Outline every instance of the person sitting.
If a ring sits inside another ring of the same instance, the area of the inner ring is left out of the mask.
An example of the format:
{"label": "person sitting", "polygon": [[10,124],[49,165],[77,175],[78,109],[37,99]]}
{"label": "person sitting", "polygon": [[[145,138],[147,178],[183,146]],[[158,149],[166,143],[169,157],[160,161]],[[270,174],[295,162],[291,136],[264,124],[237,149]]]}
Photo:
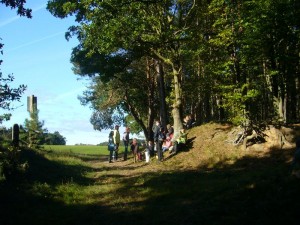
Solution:
{"label": "person sitting", "polygon": [[186,129],[190,129],[191,128],[195,125],[195,122],[191,115],[187,115],[184,120],[185,125]]}
{"label": "person sitting", "polygon": [[171,139],[167,134],[167,136],[164,142],[163,143],[162,148],[162,152],[164,152],[168,150],[169,150],[172,145],[172,143]]}
{"label": "person sitting", "polygon": [[171,140],[173,138],[174,132],[174,128],[169,124],[167,124],[167,131],[166,136],[169,136]]}
{"label": "person sitting", "polygon": [[186,129],[181,129],[180,132],[179,136],[173,144],[174,147],[173,148],[171,152],[172,154],[176,154],[178,151],[182,150],[182,149],[186,143],[187,139],[187,134],[185,130]]}

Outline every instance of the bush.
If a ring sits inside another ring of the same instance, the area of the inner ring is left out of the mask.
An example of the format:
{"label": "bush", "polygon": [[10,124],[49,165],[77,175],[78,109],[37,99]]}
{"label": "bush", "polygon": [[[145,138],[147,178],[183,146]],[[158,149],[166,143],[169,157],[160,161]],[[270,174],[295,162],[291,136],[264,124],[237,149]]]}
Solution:
{"label": "bush", "polygon": [[27,163],[20,164],[20,155],[21,149],[18,147],[10,146],[12,145],[7,146],[7,143],[3,142],[5,143],[1,143],[0,148],[0,179],[3,180],[1,179],[9,180],[16,177],[16,176],[22,172],[24,172],[27,167]]}

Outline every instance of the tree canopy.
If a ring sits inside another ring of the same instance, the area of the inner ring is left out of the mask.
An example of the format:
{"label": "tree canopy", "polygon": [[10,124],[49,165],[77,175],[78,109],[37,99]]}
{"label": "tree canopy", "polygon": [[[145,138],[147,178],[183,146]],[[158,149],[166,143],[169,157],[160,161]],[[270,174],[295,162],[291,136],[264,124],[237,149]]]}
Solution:
{"label": "tree canopy", "polygon": [[221,121],[231,121],[237,124],[262,123],[289,123],[299,121],[300,104],[299,91],[299,55],[300,3],[295,0],[273,0],[225,1],[181,0],[139,1],[117,0],[97,1],[53,0],[48,2],[48,9],[55,17],[64,18],[71,15],[75,16],[77,24],[69,28],[66,36],[70,38],[74,36],[78,38],[80,44],[74,48],[71,59],[75,74],[90,78],[91,85],[81,98],[82,103],[91,105],[94,110],[91,121],[96,129],[106,129],[119,121],[136,122],[147,138],[151,139],[151,128],[155,118],[160,118],[164,124],[173,123],[176,134],[182,126],[182,119],[185,114],[190,114],[200,123],[216,120]]}

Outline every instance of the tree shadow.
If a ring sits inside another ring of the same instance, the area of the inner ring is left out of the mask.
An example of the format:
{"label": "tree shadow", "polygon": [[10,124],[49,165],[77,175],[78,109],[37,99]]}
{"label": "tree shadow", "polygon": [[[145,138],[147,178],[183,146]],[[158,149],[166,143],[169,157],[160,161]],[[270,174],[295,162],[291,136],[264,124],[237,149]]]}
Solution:
{"label": "tree shadow", "polygon": [[22,151],[23,157],[22,155],[23,160],[28,162],[29,166],[25,174],[26,183],[27,182],[31,183],[34,182],[46,183],[50,185],[54,185],[62,183],[69,181],[75,182],[81,185],[87,185],[92,183],[93,181],[92,179],[85,177],[85,173],[94,171],[90,166],[84,166],[80,164],[67,165],[62,162],[50,160],[47,159],[42,152],[40,152],[29,150]]}

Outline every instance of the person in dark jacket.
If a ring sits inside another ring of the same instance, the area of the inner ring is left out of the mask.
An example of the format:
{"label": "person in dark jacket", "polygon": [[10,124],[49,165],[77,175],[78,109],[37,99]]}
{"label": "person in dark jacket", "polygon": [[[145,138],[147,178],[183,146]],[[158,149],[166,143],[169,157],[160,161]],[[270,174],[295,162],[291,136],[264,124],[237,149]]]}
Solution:
{"label": "person in dark jacket", "polygon": [[154,137],[153,135],[153,137],[156,148],[158,160],[159,162],[162,161],[163,161],[162,144],[165,138],[164,137],[164,133],[163,129],[159,120],[156,120],[155,124],[153,128]]}
{"label": "person in dark jacket", "polygon": [[114,132],[115,131],[111,131],[109,134],[108,144],[109,156],[109,163],[112,163],[113,158],[115,158],[115,147],[113,138]]}
{"label": "person in dark jacket", "polygon": [[124,161],[128,160],[127,159],[128,149],[129,144],[129,140],[130,128],[128,127],[126,127],[124,134],[123,132],[123,136],[122,140],[123,138],[124,150]]}

